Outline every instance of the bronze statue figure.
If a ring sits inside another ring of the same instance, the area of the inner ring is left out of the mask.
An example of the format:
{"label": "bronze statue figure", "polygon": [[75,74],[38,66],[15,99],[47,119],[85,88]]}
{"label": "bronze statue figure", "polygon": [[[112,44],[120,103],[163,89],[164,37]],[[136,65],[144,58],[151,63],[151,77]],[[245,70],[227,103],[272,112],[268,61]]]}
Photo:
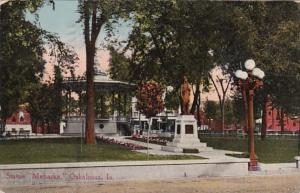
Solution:
{"label": "bronze statue figure", "polygon": [[190,85],[188,81],[186,76],[184,76],[183,80],[183,84],[181,86],[181,91],[182,107],[183,105],[182,112],[183,110],[182,114],[184,115],[188,115],[189,113],[190,98],[190,94],[191,90]]}

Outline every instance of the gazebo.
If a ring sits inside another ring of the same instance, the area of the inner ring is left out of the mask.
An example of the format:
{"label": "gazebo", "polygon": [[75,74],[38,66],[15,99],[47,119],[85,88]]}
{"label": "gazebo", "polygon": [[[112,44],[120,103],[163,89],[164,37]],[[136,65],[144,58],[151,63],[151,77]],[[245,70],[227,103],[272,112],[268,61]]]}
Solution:
{"label": "gazebo", "polygon": [[[110,135],[123,135],[128,133],[130,120],[131,115],[126,115],[126,113],[121,114],[120,111],[127,112],[128,95],[136,89],[136,85],[128,82],[113,80],[109,78],[107,74],[95,68],[94,84],[95,94],[106,94],[112,96],[111,103],[112,103],[111,108],[112,114],[108,117],[99,117],[96,113],[95,126],[95,134]],[[85,115],[83,114],[71,115],[70,112],[69,105],[68,107],[65,119],[66,125],[63,132],[64,135],[75,135],[84,134],[85,130]],[[84,78],[75,80],[71,78],[69,78],[63,81],[63,88],[67,94],[67,100],[69,104],[71,97],[72,93],[78,93],[85,92],[86,88],[86,79]],[[121,103],[121,98],[123,98],[123,106]],[[117,94],[117,101],[115,101],[115,97]],[[115,110],[115,105],[117,107]]]}

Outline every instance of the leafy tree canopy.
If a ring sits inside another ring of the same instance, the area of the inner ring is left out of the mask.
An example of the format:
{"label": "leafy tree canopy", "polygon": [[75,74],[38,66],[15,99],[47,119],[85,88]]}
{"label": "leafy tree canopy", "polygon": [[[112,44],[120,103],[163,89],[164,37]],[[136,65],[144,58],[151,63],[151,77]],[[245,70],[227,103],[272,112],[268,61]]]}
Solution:
{"label": "leafy tree canopy", "polygon": [[8,3],[1,5],[0,18],[1,18],[0,29],[0,40],[1,44],[0,53],[0,94],[1,116],[2,120],[4,120],[12,114],[17,109],[19,104],[26,102],[26,97],[29,91],[28,90],[34,87],[33,84],[37,83],[41,80],[46,62],[42,57],[46,54],[55,59],[55,64],[60,66],[65,69],[71,67],[76,63],[77,57],[75,53],[54,35],[38,27],[35,23],[31,23],[25,19],[25,11],[35,12],[45,2],[42,0],[38,0],[36,1],[9,1]]}

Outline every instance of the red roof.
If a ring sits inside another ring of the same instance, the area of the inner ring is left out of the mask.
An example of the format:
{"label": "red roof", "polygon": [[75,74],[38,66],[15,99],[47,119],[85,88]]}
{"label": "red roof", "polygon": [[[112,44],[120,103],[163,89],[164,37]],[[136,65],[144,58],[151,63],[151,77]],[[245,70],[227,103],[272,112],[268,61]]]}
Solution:
{"label": "red roof", "polygon": [[13,113],[13,115],[6,120],[6,124],[11,124],[26,125],[31,124],[31,120],[30,113],[24,109],[19,109],[17,112]]}

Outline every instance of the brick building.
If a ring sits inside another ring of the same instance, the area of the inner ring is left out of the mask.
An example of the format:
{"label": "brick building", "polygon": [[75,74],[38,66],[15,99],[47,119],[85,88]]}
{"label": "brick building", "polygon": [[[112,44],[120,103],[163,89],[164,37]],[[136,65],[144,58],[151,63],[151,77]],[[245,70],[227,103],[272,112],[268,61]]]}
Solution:
{"label": "brick building", "polygon": [[30,114],[29,113],[25,108],[20,108],[19,110],[14,113],[13,114],[13,115],[6,120],[6,124],[5,129],[6,132],[13,132],[28,131],[31,133],[32,131]]}
{"label": "brick building", "polygon": [[[280,122],[281,114],[280,110],[277,109],[273,107],[271,102],[268,102],[266,111],[266,124],[267,132],[281,132],[281,126]],[[283,118],[284,128],[283,132],[289,132],[293,133],[294,132],[298,132],[300,127],[300,118],[292,117],[290,117],[285,114],[283,114]]]}

